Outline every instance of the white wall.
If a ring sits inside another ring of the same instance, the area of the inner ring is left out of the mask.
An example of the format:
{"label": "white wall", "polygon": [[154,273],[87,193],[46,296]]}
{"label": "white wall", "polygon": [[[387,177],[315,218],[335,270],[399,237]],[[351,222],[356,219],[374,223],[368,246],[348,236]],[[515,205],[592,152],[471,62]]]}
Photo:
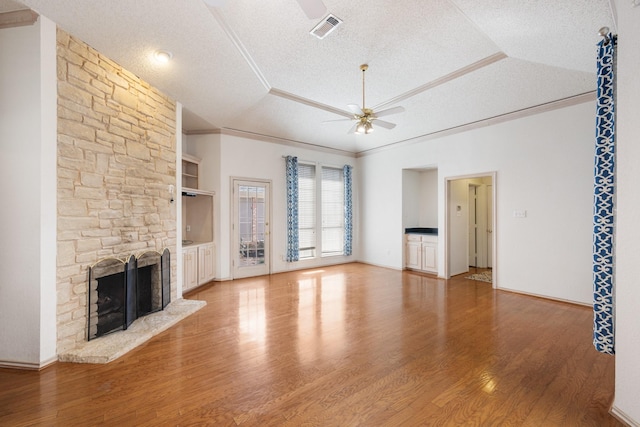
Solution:
{"label": "white wall", "polygon": [[438,187],[437,182],[438,172],[436,169],[422,170],[411,170],[403,170],[402,181],[402,190],[403,228],[412,227],[430,227],[435,228],[438,224]]}
{"label": "white wall", "polygon": [[[348,258],[342,256],[300,261],[295,263],[285,263],[284,258],[286,247],[286,193],[284,156],[289,155],[297,156],[300,161],[312,161],[331,166],[356,165],[355,158],[343,155],[286,145],[277,144],[229,135],[194,135],[188,137],[187,152],[202,158],[201,168],[202,172],[200,184],[202,188],[215,191],[215,215],[217,215],[215,234],[216,254],[216,280],[224,280],[232,278],[231,262],[230,258],[232,241],[231,228],[232,203],[230,189],[232,178],[245,178],[271,181],[271,260],[273,273],[295,269],[308,268],[357,260],[357,245],[354,245],[354,254]],[[353,175],[353,199],[354,219],[358,219],[358,169],[354,166]],[[358,224],[354,221],[354,242],[358,237],[357,232]]]}
{"label": "white wall", "polygon": [[420,172],[415,170],[404,170],[402,174],[402,198],[403,220],[403,228],[414,227],[418,227],[420,224],[420,203],[421,195]]}
{"label": "white wall", "polygon": [[[497,228],[495,232],[497,244],[496,270],[494,279],[499,287],[588,304],[592,298],[591,280],[593,135],[595,104],[590,102],[444,137],[385,150],[358,158],[358,164],[361,175],[361,225],[360,259],[365,262],[402,269],[402,221],[400,209],[380,209],[379,206],[402,206],[402,170],[427,164],[438,167],[438,228],[443,231],[445,222],[445,182],[447,178],[469,175],[486,175],[496,170]],[[441,231],[439,242],[439,272],[445,272],[445,239]],[[512,218],[514,209],[526,209],[528,214],[526,219]]]}
{"label": "white wall", "polygon": [[420,213],[419,226],[422,227],[436,228],[438,224],[438,173],[437,168],[420,172],[420,186],[421,190],[420,205]]}
{"label": "white wall", "polygon": [[0,192],[5,207],[1,210],[0,231],[4,243],[0,249],[0,269],[2,276],[0,293],[0,364],[30,367],[39,367],[55,359],[56,355],[56,130],[56,59],[55,24],[42,17],[32,26],[0,30],[0,145],[0,181],[4,183]]}
{"label": "white wall", "polygon": [[616,125],[617,131],[617,180],[616,281],[615,309],[616,323],[615,339],[616,357],[615,399],[612,411],[633,425],[640,425],[640,321],[640,316],[637,311],[640,306],[640,285],[638,277],[638,256],[640,252],[640,192],[638,188],[640,181],[640,170],[638,163],[640,156],[640,82],[638,75],[640,68],[640,51],[638,47],[640,40],[640,7],[632,7],[631,1],[615,1],[618,12],[618,32],[619,36]]}

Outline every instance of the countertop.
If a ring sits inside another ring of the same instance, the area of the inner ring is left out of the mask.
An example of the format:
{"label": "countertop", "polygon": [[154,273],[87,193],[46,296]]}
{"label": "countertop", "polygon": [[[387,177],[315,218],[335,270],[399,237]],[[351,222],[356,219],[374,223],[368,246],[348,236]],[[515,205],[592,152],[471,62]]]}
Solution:
{"label": "countertop", "polygon": [[412,228],[405,228],[405,234],[417,234],[438,235],[438,228],[418,227],[414,227]]}

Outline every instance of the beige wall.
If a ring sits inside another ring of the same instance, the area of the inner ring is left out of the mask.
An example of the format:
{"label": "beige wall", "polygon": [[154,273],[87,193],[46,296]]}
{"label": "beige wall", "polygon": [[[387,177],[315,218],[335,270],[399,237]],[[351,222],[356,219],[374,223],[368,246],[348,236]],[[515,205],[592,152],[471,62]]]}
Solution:
{"label": "beige wall", "polygon": [[169,247],[172,259],[172,299],[176,298],[176,206],[170,202],[169,185],[176,185],[176,106],[175,102],[79,40],[58,29],[57,38],[58,113],[57,200],[57,251],[57,352],[63,352],[86,340],[86,300],[88,269],[94,262],[107,257],[123,258],[150,250],[160,251]]}

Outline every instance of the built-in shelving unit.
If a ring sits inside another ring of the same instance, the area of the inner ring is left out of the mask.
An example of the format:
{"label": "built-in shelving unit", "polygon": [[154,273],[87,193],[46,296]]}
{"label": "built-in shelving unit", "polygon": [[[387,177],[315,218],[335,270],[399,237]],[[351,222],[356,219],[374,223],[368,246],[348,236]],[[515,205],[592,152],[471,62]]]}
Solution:
{"label": "built-in shelving unit", "polygon": [[194,156],[182,153],[182,231],[183,239],[182,243],[183,249],[183,291],[188,291],[200,285],[210,282],[215,276],[215,252],[213,228],[214,197],[215,193],[199,189],[201,185],[199,178],[200,159]]}
{"label": "built-in shelving unit", "polygon": [[182,188],[195,189],[201,188],[199,186],[199,169],[200,161],[197,157],[182,153]]}

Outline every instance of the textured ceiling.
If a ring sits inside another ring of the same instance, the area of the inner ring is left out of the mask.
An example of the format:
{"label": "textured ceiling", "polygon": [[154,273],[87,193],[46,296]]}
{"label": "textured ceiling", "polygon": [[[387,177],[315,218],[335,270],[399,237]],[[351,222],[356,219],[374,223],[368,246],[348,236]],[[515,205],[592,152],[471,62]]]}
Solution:
{"label": "textured ceiling", "polygon": [[[600,26],[614,27],[608,0],[540,0],[529,2],[509,0],[402,0],[323,0],[329,12],[345,21],[322,41],[308,34],[319,20],[309,20],[295,0],[228,0],[219,7],[209,7],[201,0],[25,0],[20,1],[182,103],[186,110],[183,127],[188,132],[216,129],[230,129],[354,152],[364,151],[462,125],[594,91],[595,85],[595,47]],[[370,135],[347,134],[351,122],[321,122],[347,117],[347,104],[362,104],[361,63],[370,64],[366,76],[366,106],[378,110],[402,104],[407,112],[383,118],[398,125],[391,131],[379,127]],[[171,50],[174,59],[164,67],[150,60],[155,49]],[[14,1],[0,0],[0,11],[14,5]]]}

